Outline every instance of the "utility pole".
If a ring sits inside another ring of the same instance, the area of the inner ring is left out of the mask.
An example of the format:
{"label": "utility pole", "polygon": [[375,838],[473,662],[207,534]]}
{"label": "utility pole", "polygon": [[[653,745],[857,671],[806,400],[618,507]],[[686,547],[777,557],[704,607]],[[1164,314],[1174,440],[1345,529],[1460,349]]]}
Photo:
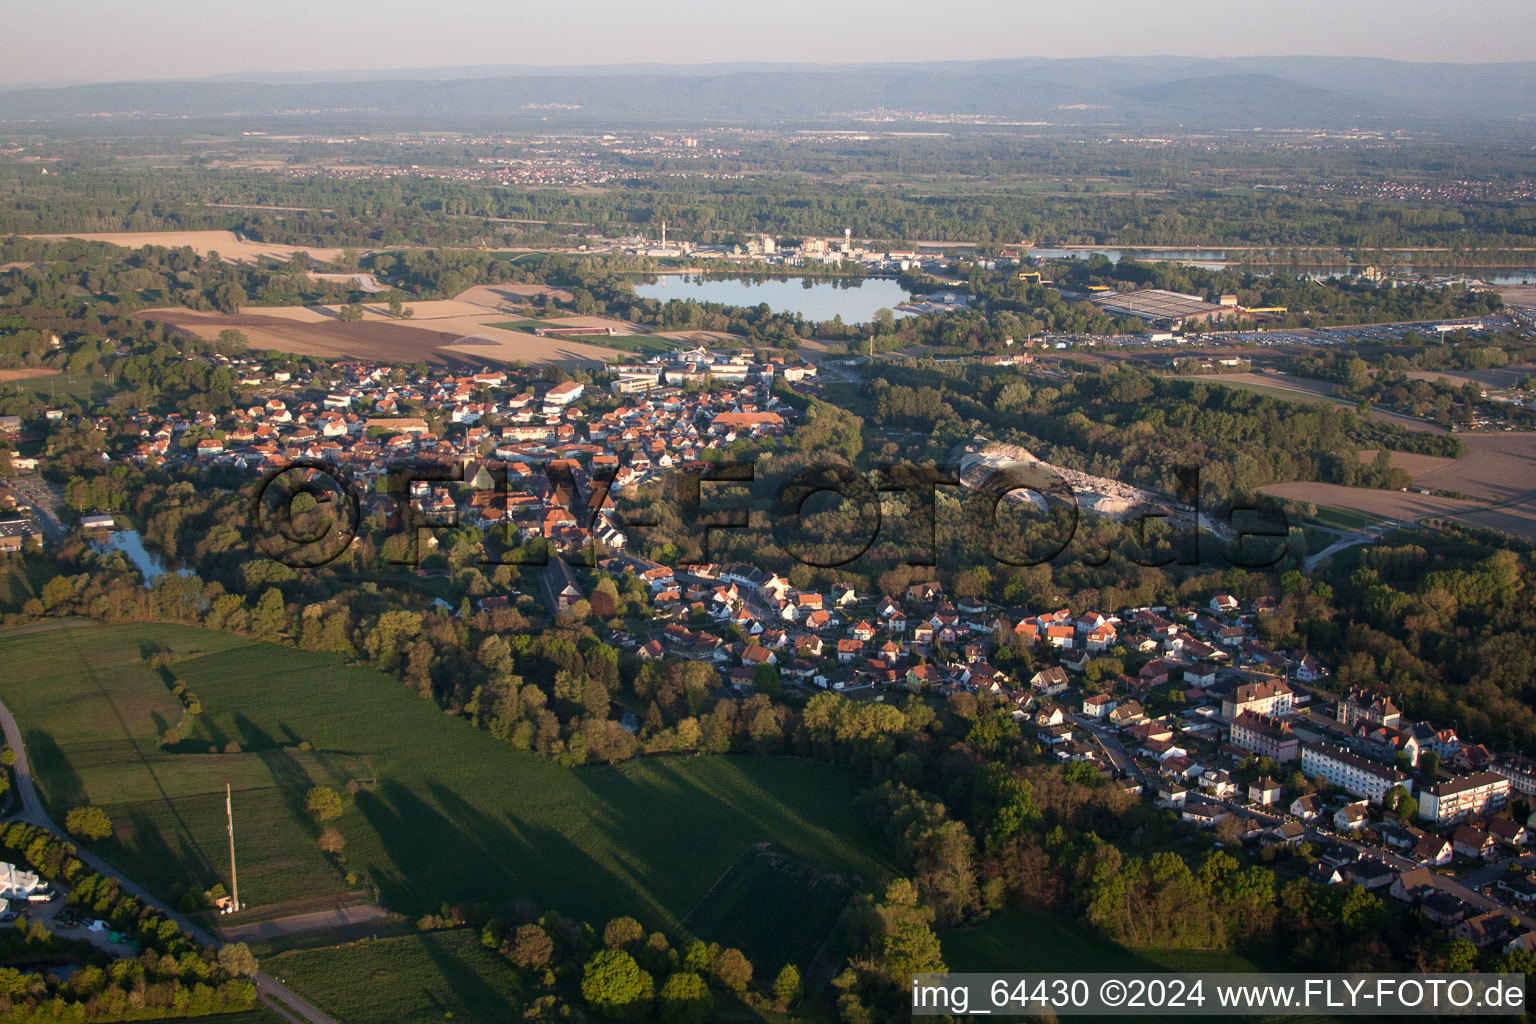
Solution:
{"label": "utility pole", "polygon": [[231,903],[231,913],[240,910],[240,903],[238,897],[238,882],[236,870],[236,866],[232,809],[232,800],[230,786],[227,782],[226,787],[226,808],[228,828],[232,888]]}

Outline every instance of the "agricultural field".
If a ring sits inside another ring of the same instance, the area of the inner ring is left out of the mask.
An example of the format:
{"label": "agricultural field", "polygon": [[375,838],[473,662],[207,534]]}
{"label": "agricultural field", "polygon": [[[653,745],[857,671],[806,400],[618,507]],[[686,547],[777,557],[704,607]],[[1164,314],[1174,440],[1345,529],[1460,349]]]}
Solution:
{"label": "agricultural field", "polygon": [[[1284,969],[1282,964],[1257,962],[1230,951],[1187,949],[1129,949],[1095,935],[1063,918],[1020,910],[1008,910],[992,915],[973,928],[952,930],[941,933],[943,960],[951,973],[1081,972],[1086,971],[1109,973],[1245,973]],[[1287,1017],[1285,1021],[1318,1024],[1333,1018],[1313,1017]],[[1138,1019],[1175,1022],[1186,1018],[1143,1014]]]}
{"label": "agricultural field", "polygon": [[[1354,403],[1336,396],[1336,385],[1330,382],[1273,371],[1265,373],[1224,374],[1201,379],[1206,382],[1244,389],[1270,397],[1313,404],[1331,403],[1350,408],[1356,407]],[[1429,422],[1382,409],[1372,409],[1368,416],[1371,421],[1389,423],[1409,430],[1444,434],[1443,428]]]}
{"label": "agricultural field", "polygon": [[294,988],[334,1018],[352,1024],[435,1024],[454,1019],[490,1021],[511,1019],[511,1009],[529,998],[521,989],[519,973],[493,951],[482,946],[477,930],[458,930],[361,941],[341,946],[284,953],[263,960],[263,968]]}
{"label": "agricultural field", "polygon": [[342,254],[340,248],[308,248],[243,239],[234,232],[226,230],[193,230],[189,231],[160,231],[48,234],[31,235],[26,237],[49,239],[75,239],[104,242],[128,248],[155,246],[170,248],[189,247],[202,256],[215,251],[224,259],[238,261],[253,261],[266,258],[285,260],[297,252],[306,252],[317,261],[330,262]]}
{"label": "agricultural field", "polygon": [[[492,290],[480,286],[453,299],[410,302],[414,315],[410,320],[390,319],[386,303],[363,303],[363,319],[350,323],[342,322],[338,306],[248,307],[234,314],[170,307],[144,311],[143,318],[161,321],[206,339],[215,339],[223,329],[233,328],[244,332],[252,349],[269,349],[301,355],[411,363],[455,363],[475,367],[517,360],[530,363],[553,362],[569,364],[602,363],[613,356],[610,347],[571,339],[538,337],[527,330],[508,328],[506,310],[495,304]],[[621,324],[594,318],[563,318],[561,324],[571,326]]]}
{"label": "agricultural field", "polygon": [[[1315,513],[1300,523],[1293,523],[1293,526],[1318,526],[1327,529],[1343,531],[1357,531],[1382,524],[1385,520],[1377,516],[1325,506],[1315,506]],[[1323,545],[1331,543],[1333,538],[1328,538]]]}
{"label": "agricultural field", "polygon": [[[662,335],[634,334],[630,335],[595,336],[582,339],[582,344],[632,353],[649,354],[659,354],[671,352],[682,347],[682,343]],[[485,325],[496,329],[530,334],[538,329],[564,326],[563,321],[549,322],[533,320],[523,320],[489,324]],[[556,339],[539,339],[546,342]]]}
{"label": "agricultural field", "polygon": [[1384,519],[1402,520],[1451,519],[1469,526],[1499,530],[1528,539],[1536,539],[1536,510],[1523,503],[1497,507],[1482,502],[1423,494],[1299,481],[1262,487],[1260,492],[1285,500],[1310,503]]}
{"label": "agricultural field", "polygon": [[1470,497],[1499,502],[1536,497],[1536,432],[1495,432],[1458,434],[1465,448],[1464,454],[1448,464],[1434,466],[1411,464],[1408,456],[1394,453],[1393,461],[1413,474],[1415,487],[1464,493]]}
{"label": "agricultural field", "polygon": [[831,873],[802,862],[765,843],[748,851],[727,869],[678,926],[685,937],[708,940],[714,935],[731,934],[734,942],[754,963],[811,965],[857,887],[857,880]]}
{"label": "agricultural field", "polygon": [[160,1024],[187,1024],[191,1021],[199,1021],[205,1024],[213,1019],[220,1024],[291,1024],[288,1018],[259,1004],[250,1010],[216,1015],[212,1017],[182,1018],[163,1020]]}
{"label": "agricultural field", "polygon": [[[770,841],[803,865],[878,885],[889,875],[884,841],[850,809],[863,778],[839,768],[786,758],[724,757],[660,758],[572,770],[511,747],[411,694],[396,681],[333,656],[250,642],[240,637],[166,624],[104,626],[88,623],[52,623],[0,635],[0,656],[11,669],[0,681],[0,696],[19,721],[43,799],[55,818],[85,800],[105,808],[117,830],[98,850],[123,870],[162,894],[187,881],[200,887],[227,880],[223,809],[225,783],[233,786],[242,899],[257,908],[330,896],[340,903],[366,898],[412,916],[458,901],[505,902],[521,896],[586,920],[631,914],[649,927],[671,931],[746,850]],[[319,852],[303,798],[313,784],[343,791],[345,812],[334,824],[346,838],[345,864],[338,867]],[[178,658],[167,673],[186,682],[203,707],[171,749],[161,748],[160,737],[183,720],[181,704],[144,656],[168,648]],[[729,945],[734,935],[709,935]]]}

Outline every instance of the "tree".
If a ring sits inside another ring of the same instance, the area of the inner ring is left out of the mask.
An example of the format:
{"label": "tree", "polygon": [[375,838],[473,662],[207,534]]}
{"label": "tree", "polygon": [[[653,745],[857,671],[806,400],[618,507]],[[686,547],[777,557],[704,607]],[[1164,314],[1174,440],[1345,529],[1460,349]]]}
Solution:
{"label": "tree", "polygon": [[919,906],[917,890],[908,879],[895,879],[887,888],[884,902],[876,908],[881,924],[876,946],[878,964],[885,977],[901,987],[906,987],[915,973],[945,973],[939,939],[931,927],[933,910]]}
{"label": "tree", "polygon": [[362,305],[357,303],[349,303],[341,306],[339,312],[339,319],[345,323],[352,323],[359,322],[363,319],[364,311]]}
{"label": "tree", "polygon": [[110,819],[101,808],[92,806],[81,806],[72,809],[66,813],[66,830],[72,835],[91,841],[100,841],[112,835],[113,829]]}
{"label": "tree", "polygon": [[236,942],[221,947],[218,954],[219,965],[232,977],[249,977],[257,973],[259,966],[257,959],[244,942]]}
{"label": "tree", "polygon": [[620,600],[617,586],[611,578],[605,576],[598,581],[589,600],[593,613],[597,618],[605,620],[613,618],[617,614]]}
{"label": "tree", "polygon": [[775,979],[773,985],[773,991],[777,1008],[784,1011],[802,996],[802,985],[800,973],[795,965],[786,963]]}
{"label": "tree", "polygon": [[722,951],[715,959],[713,969],[715,976],[724,985],[737,993],[744,992],[753,975],[753,968],[750,962],[739,949],[729,948]]}
{"label": "tree", "polygon": [[654,982],[651,976],[640,968],[633,956],[622,950],[605,949],[594,954],[584,967],[581,988],[583,997],[592,1008],[604,1016],[615,1018],[643,1015],[654,995]]}
{"label": "tree", "polygon": [[603,945],[609,949],[619,949],[641,941],[645,936],[643,928],[634,918],[626,916],[610,920],[604,928],[603,937]]}
{"label": "tree", "polygon": [[690,971],[701,973],[709,970],[711,961],[711,953],[709,947],[703,941],[695,939],[683,951],[683,966]]}
{"label": "tree", "polygon": [[333,820],[342,814],[343,806],[339,796],[331,787],[319,786],[310,789],[306,796],[306,810],[318,822]]}
{"label": "tree", "polygon": [[778,666],[764,663],[757,666],[753,674],[753,684],[755,692],[765,694],[771,697],[779,695],[782,690]]}
{"label": "tree", "polygon": [[230,281],[225,281],[215,287],[212,294],[211,299],[215,307],[221,312],[228,314],[237,313],[242,305],[247,302],[247,295],[238,282]]}
{"label": "tree", "polygon": [[1445,946],[1444,959],[1444,970],[1448,972],[1463,973],[1476,971],[1478,954],[1476,946],[1465,938],[1454,938]]}
{"label": "tree", "polygon": [[231,357],[239,356],[245,352],[248,340],[246,335],[242,331],[232,328],[227,328],[220,331],[217,336],[217,349],[220,354]]}
{"label": "tree", "polygon": [[338,858],[345,849],[346,841],[342,833],[334,828],[326,828],[322,832],[317,842],[320,849],[325,853]]}
{"label": "tree", "polygon": [[1431,749],[1421,753],[1418,760],[1417,767],[1422,777],[1426,779],[1433,779],[1437,774],[1441,761],[1440,755]]}
{"label": "tree", "polygon": [[276,587],[269,587],[262,594],[250,619],[252,631],[256,636],[266,639],[277,639],[286,625],[286,610],[281,592]]}
{"label": "tree", "polygon": [[713,998],[705,980],[701,975],[691,972],[677,972],[668,977],[659,994],[661,1017],[670,1024],[701,1024],[709,1018],[713,1005]]}
{"label": "tree", "polygon": [[555,948],[552,939],[542,926],[535,923],[529,923],[520,926],[515,932],[508,955],[517,966],[529,970],[545,968],[550,962]]}

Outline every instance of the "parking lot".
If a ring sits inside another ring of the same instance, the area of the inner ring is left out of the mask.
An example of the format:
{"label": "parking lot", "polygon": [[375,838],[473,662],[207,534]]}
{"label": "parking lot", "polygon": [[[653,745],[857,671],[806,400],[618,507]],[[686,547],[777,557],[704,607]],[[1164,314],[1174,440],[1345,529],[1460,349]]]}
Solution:
{"label": "parking lot", "polygon": [[84,939],[115,957],[136,957],[139,951],[123,937],[119,936],[120,941],[113,941],[113,931],[103,922],[94,921],[89,915],[77,915],[77,908],[67,907],[67,893],[57,892],[47,902],[11,901],[12,911],[0,917],[0,921],[13,921],[18,917],[29,924],[33,921],[40,921],[54,934],[62,938],[72,940]]}

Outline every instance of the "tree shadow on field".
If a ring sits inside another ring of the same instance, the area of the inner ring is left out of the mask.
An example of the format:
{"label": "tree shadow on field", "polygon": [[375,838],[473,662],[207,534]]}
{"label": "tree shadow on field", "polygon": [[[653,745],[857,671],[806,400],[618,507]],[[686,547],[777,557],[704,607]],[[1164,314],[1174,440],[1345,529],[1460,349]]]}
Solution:
{"label": "tree shadow on field", "polygon": [[[421,940],[423,948],[444,979],[450,992],[455,995],[469,1014],[479,1016],[499,1005],[502,1009],[500,1016],[511,1019],[517,1007],[511,1005],[478,974],[452,955],[431,935],[424,935]],[[441,1007],[444,1017],[452,1017],[453,1006]],[[428,992],[427,996],[436,1007],[442,1000]]]}
{"label": "tree shadow on field", "polygon": [[235,714],[234,723],[240,734],[243,752],[257,756],[269,772],[290,814],[307,824],[311,823],[306,804],[306,794],[314,784],[306,769],[294,758],[287,748],[280,746],[272,736],[243,714]]}
{"label": "tree shadow on field", "polygon": [[157,654],[172,654],[171,648],[156,640],[146,639],[139,642],[139,654],[141,659],[146,661]]}
{"label": "tree shadow on field", "polygon": [[29,765],[40,790],[45,793],[49,804],[56,808],[65,810],[89,802],[83,781],[50,733],[40,729],[30,729],[24,735],[23,740]]}
{"label": "tree shadow on field", "polygon": [[127,820],[132,829],[132,842],[119,842],[132,858],[143,866],[141,874],[136,873],[152,890],[161,891],[177,881],[188,881],[197,884],[196,879],[214,877],[214,869],[201,849],[186,836],[182,837],[180,852],[174,850],[155,821],[141,809],[128,813]]}
{"label": "tree shadow on field", "polygon": [[596,914],[610,912],[602,897],[614,891],[614,880],[584,852],[555,830],[504,824],[470,806],[449,789],[430,781],[427,786],[444,809],[433,807],[405,785],[385,779],[375,789],[358,792],[355,803],[377,835],[390,863],[367,866],[386,906],[404,913],[436,912],[443,903],[475,902],[508,903],[515,897],[531,897],[543,907]]}

